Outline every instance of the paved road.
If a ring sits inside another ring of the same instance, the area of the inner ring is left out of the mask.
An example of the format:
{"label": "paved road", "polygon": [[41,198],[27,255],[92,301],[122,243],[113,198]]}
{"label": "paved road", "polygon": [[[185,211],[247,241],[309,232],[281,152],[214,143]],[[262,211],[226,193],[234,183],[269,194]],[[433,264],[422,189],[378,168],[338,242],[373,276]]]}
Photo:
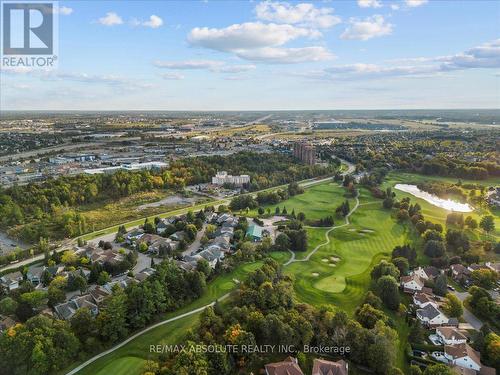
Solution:
{"label": "paved road", "polygon": [[[468,310],[467,310],[464,305],[463,312],[463,316],[464,320],[468,323],[476,330],[480,330],[484,323]],[[453,294],[459,298],[462,302],[469,296],[469,292],[462,292],[454,291]]]}
{"label": "paved road", "polygon": [[[91,358],[75,368],[65,375],[71,375],[75,374],[81,370],[85,367],[99,359],[117,350],[136,338],[149,331],[163,325],[183,318],[197,313],[202,311],[208,307],[213,306],[216,301],[210,303],[201,307],[160,322],[146,328],[142,330],[130,337],[113,347]],[[220,301],[226,299],[230,294],[229,292],[218,299]]]}

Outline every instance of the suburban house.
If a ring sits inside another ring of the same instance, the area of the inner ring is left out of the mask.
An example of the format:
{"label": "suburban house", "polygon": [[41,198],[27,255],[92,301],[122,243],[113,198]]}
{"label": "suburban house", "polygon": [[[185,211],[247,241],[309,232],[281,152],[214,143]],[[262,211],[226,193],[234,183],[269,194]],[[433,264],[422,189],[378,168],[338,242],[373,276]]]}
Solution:
{"label": "suburban house", "polygon": [[102,264],[107,263],[112,264],[122,262],[125,258],[125,256],[116,250],[111,249],[105,250],[100,249],[91,255],[90,259],[92,263],[96,262],[102,265]]}
{"label": "suburban house", "polygon": [[45,267],[41,266],[36,266],[38,267],[30,267],[27,272],[26,275],[27,280],[31,282],[32,284],[36,286],[37,285],[41,282],[41,278]]}
{"label": "suburban house", "polygon": [[198,253],[194,255],[190,255],[183,257],[186,262],[191,264],[193,268],[196,268],[197,264],[199,260],[204,259],[208,262],[211,268],[215,268],[216,264],[224,258],[224,253],[221,248],[216,245],[210,245],[210,246]]}
{"label": "suburban house", "polygon": [[64,303],[55,306],[54,308],[57,314],[61,319],[65,320],[69,320],[75,314],[77,310],[84,307],[88,308],[93,316],[97,315],[99,310],[91,294],[87,294],[80,296],[76,296]]}
{"label": "suburban house", "polygon": [[169,225],[170,225],[174,222],[175,218],[169,218],[167,219],[160,219],[156,225],[156,230],[158,234],[165,232],[165,231]]}
{"label": "suburban house", "polygon": [[106,297],[110,295],[110,292],[102,287],[98,285],[95,288],[89,291],[90,294],[93,298],[97,305],[99,305],[103,302]]}
{"label": "suburban house", "polygon": [[481,368],[480,353],[471,348],[468,344],[464,344],[456,345],[445,345],[444,354],[446,359],[451,363],[462,368],[471,369],[479,372]]}
{"label": "suburban house", "polygon": [[420,277],[421,279],[426,280],[432,280],[436,278],[440,273],[440,271],[438,268],[431,266],[427,266],[429,267],[423,267],[425,268],[420,267],[412,271],[412,275],[416,275]]}
{"label": "suburban house", "polygon": [[485,265],[487,268],[500,274],[500,262],[486,262]]}
{"label": "suburban house", "polygon": [[140,282],[144,281],[146,278],[154,274],[156,271],[155,269],[148,267],[149,268],[145,268],[136,274],[135,275],[134,277]]}
{"label": "suburban house", "polygon": [[170,239],[174,241],[182,241],[185,237],[185,232],[183,231],[178,231],[169,236]]}
{"label": "suburban house", "polygon": [[465,344],[467,341],[467,337],[462,333],[455,328],[451,327],[437,327],[436,330],[436,334],[441,342],[445,345],[454,345]]}
{"label": "suburban house", "polygon": [[451,274],[452,278],[457,282],[467,283],[471,275],[471,271],[467,268],[461,264],[454,264],[450,266]]}
{"label": "suburban house", "polygon": [[304,374],[299,366],[296,358],[291,357],[287,357],[284,361],[265,365],[265,371],[266,375],[304,375]]}
{"label": "suburban house", "polygon": [[[348,362],[341,360],[335,362],[321,359],[315,359],[313,363],[312,375],[348,375]],[[265,365],[265,375],[305,375],[299,366],[296,358],[292,357],[288,357],[281,362],[273,363]]]}
{"label": "suburban house", "polygon": [[436,308],[438,308],[438,305],[434,298],[428,294],[420,292],[418,292],[413,295],[413,302],[417,307],[422,308],[423,308],[430,304]]}
{"label": "suburban house", "polygon": [[143,230],[139,228],[135,228],[126,234],[125,239],[127,244],[131,244],[142,237],[144,235],[144,231]]}
{"label": "suburban house", "polygon": [[23,279],[23,276],[21,272],[17,271],[16,272],[10,273],[0,277],[0,284],[4,286],[6,289],[10,291],[19,288],[20,284],[20,283]]}
{"label": "suburban house", "polygon": [[403,276],[400,278],[401,288],[402,286],[404,292],[413,294],[413,293],[422,291],[424,287],[424,282],[418,275],[414,274],[407,276]]}
{"label": "suburban house", "polygon": [[0,315],[0,333],[1,333],[8,330],[10,328],[14,326],[15,326],[16,322],[11,318],[7,316],[8,317],[1,317]]}
{"label": "suburban house", "polygon": [[246,234],[253,242],[257,242],[262,240],[262,234],[263,228],[260,226],[256,224],[253,223],[248,226],[246,233]]}
{"label": "suburban house", "polygon": [[416,316],[424,326],[432,328],[433,327],[441,326],[445,325],[450,326],[458,326],[458,320],[455,318],[449,318],[437,308],[431,304],[427,304],[425,307],[416,311]]}
{"label": "suburban house", "polygon": [[313,364],[312,375],[348,375],[348,363],[343,360],[340,360],[336,362],[319,359],[315,359]]}

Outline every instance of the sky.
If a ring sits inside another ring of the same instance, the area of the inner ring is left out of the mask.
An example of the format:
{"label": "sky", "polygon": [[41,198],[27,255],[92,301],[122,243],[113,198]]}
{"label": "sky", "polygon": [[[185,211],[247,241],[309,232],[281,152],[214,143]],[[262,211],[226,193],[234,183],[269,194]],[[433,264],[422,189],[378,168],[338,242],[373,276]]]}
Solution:
{"label": "sky", "polygon": [[143,1],[59,1],[58,20],[59,47],[57,68],[51,71],[3,67],[1,71],[0,109],[7,110],[252,110],[500,108],[500,1],[408,0],[353,0],[300,2],[250,1]]}

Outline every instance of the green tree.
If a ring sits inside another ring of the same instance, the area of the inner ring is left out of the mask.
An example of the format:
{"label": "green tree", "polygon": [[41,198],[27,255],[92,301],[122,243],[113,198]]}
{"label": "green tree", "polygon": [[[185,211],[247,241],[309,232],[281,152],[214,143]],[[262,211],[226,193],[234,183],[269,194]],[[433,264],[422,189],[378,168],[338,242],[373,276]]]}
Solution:
{"label": "green tree", "polygon": [[276,238],[275,242],[275,246],[276,250],[281,251],[285,251],[289,250],[291,245],[290,238],[284,233],[280,233]]}
{"label": "green tree", "polygon": [[461,317],[463,313],[463,308],[461,300],[456,296],[454,294],[448,293],[446,296],[445,301],[443,305],[443,309],[448,317],[452,317],[457,318]]}
{"label": "green tree", "polygon": [[385,260],[382,260],[372,269],[371,274],[371,278],[374,280],[378,280],[380,277],[388,275],[392,276],[394,279],[398,279],[400,275],[400,272],[396,266],[396,265]]}
{"label": "green tree", "polygon": [[451,368],[443,364],[438,364],[436,365],[432,365],[426,368],[424,372],[423,371],[423,375],[453,375]]}
{"label": "green tree", "polygon": [[384,312],[375,308],[368,304],[365,304],[356,310],[355,315],[356,320],[364,327],[370,329],[374,328],[377,321],[387,322],[388,319]]}
{"label": "green tree", "polygon": [[101,271],[98,276],[97,280],[97,284],[99,285],[103,285],[111,281],[111,278],[107,271]]}
{"label": "green tree", "polygon": [[126,336],[128,332],[127,325],[127,320],[126,295],[120,287],[115,287],[111,296],[106,298],[97,318],[97,325],[99,334],[102,340],[106,342],[113,343]]}
{"label": "green tree", "polygon": [[0,301],[0,314],[5,315],[13,315],[18,307],[18,303],[12,298],[10,297],[6,297],[1,300]]}
{"label": "green tree", "polygon": [[485,232],[489,233],[494,231],[495,230],[495,226],[494,217],[491,215],[486,215],[488,216],[483,216],[480,221],[479,225]]}
{"label": "green tree", "polygon": [[409,269],[409,264],[408,259],[407,259],[403,257],[399,257],[392,259],[392,263],[398,268],[400,275],[405,275],[408,273]]}
{"label": "green tree", "polygon": [[447,279],[446,275],[442,274],[441,274],[436,277],[433,290],[437,295],[441,296],[445,296],[447,292]]}
{"label": "green tree", "polygon": [[379,278],[377,282],[377,288],[380,297],[384,304],[389,308],[396,311],[399,307],[400,299],[398,284],[395,278],[389,275],[386,275]]}

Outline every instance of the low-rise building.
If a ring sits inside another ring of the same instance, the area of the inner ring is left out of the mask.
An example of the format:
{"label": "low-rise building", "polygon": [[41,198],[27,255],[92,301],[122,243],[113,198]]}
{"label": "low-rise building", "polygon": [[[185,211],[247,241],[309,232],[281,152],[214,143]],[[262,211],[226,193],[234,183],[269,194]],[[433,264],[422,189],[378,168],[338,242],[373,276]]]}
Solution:
{"label": "low-rise building", "polygon": [[1,277],[0,278],[0,284],[10,291],[19,288],[20,284],[20,283],[23,279],[23,276],[21,272],[17,271],[5,275]]}
{"label": "low-rise building", "polygon": [[441,311],[437,308],[431,304],[427,304],[425,307],[416,311],[416,316],[424,326],[431,328],[441,326],[458,326],[458,320],[455,318],[449,318]]}
{"label": "low-rise building", "polygon": [[411,293],[411,294],[422,291],[424,287],[424,282],[418,275],[414,274],[407,276],[402,276],[400,279],[400,283],[402,288],[405,293]]}
{"label": "low-rise building", "polygon": [[430,304],[434,306],[436,308],[438,308],[438,304],[432,296],[426,293],[425,293],[418,292],[413,295],[413,302],[417,307],[422,308],[423,308]]}
{"label": "low-rise building", "polygon": [[212,177],[212,184],[217,185],[221,185],[228,184],[237,186],[241,186],[249,183],[250,181],[250,176],[248,175],[242,175],[236,176],[230,175],[225,171],[220,171],[222,172],[217,172],[216,176]]}
{"label": "low-rise building", "polygon": [[64,320],[69,320],[75,314],[78,309],[83,308],[88,308],[93,316],[95,316],[98,314],[99,310],[97,305],[91,294],[85,294],[87,295],[77,296],[64,303],[55,306],[54,309],[59,317]]}
{"label": "low-rise building", "polygon": [[482,367],[480,359],[480,353],[471,348],[468,344],[461,344],[459,345],[445,345],[444,354],[446,359],[452,364],[463,368],[470,369],[477,371],[480,371],[481,367]]}
{"label": "low-rise building", "polygon": [[321,359],[315,359],[313,363],[312,375],[348,375],[348,364],[345,360],[341,360],[334,362]]}
{"label": "low-rise building", "polygon": [[467,337],[462,333],[455,328],[451,327],[437,327],[436,330],[436,335],[439,339],[444,345],[452,345],[465,344],[467,341]]}
{"label": "low-rise building", "polygon": [[267,364],[265,366],[266,375],[304,375],[304,374],[299,366],[296,358],[292,357],[289,357],[284,360],[285,361]]}

